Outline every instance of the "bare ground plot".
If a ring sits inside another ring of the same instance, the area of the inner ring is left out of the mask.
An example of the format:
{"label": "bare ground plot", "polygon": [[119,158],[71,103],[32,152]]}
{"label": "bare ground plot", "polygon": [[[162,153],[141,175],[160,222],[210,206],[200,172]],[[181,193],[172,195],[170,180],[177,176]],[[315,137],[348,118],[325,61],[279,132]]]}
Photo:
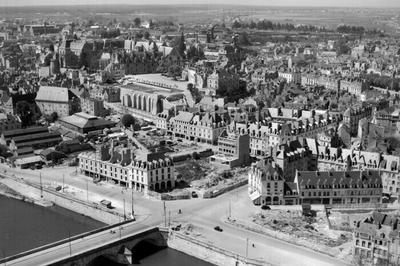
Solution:
{"label": "bare ground plot", "polygon": [[[332,226],[334,227],[341,228],[339,227],[346,228],[346,226],[349,230],[353,230],[356,223],[359,221],[365,220],[366,218],[371,216],[374,210],[330,210],[329,219]],[[388,210],[379,210],[382,212],[389,215],[398,216],[400,215],[400,211]]]}
{"label": "bare ground plot", "polygon": [[211,188],[219,189],[242,180],[247,178],[248,168],[239,168],[230,170],[222,169],[215,165],[211,164],[205,159],[198,160],[189,160],[182,164],[174,166],[178,177],[179,184],[184,184],[180,187],[186,187],[190,186],[192,190],[196,190],[201,193]]}
{"label": "bare ground plot", "polygon": [[320,245],[324,245],[330,247],[337,247],[347,242],[351,241],[352,236],[351,233],[340,231],[329,230],[328,222],[323,212],[317,212],[317,217],[304,217],[301,215],[301,211],[286,210],[271,210],[255,214],[251,216],[252,221],[257,224],[272,230],[282,232],[286,234],[292,235],[298,238],[305,238],[308,240]]}

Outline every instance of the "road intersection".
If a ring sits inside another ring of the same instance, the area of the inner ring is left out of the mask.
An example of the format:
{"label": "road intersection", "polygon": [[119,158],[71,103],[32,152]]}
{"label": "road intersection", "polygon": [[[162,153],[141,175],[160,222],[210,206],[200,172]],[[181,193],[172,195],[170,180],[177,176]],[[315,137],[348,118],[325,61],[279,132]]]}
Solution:
{"label": "road intersection", "polygon": [[[192,224],[201,235],[204,241],[221,248],[252,259],[262,260],[277,265],[314,265],[318,266],[339,265],[346,265],[344,262],[323,254],[298,246],[272,238],[268,236],[244,229],[225,223],[226,218],[230,212],[231,206],[237,204],[240,200],[247,207],[243,209],[243,215],[239,215],[236,209],[237,216],[245,217],[247,212],[255,210],[260,207],[253,206],[247,196],[247,187],[242,187],[212,199],[196,199],[173,201],[166,202],[166,209],[164,213],[164,203],[158,200],[144,197],[141,193],[133,192],[133,205],[137,220],[136,225],[138,230],[151,226],[168,225],[170,222]],[[42,184],[46,186],[55,186],[63,184],[68,188],[66,193],[83,200],[98,202],[103,199],[110,200],[118,212],[123,213],[125,204],[125,212],[129,213],[132,207],[132,195],[131,190],[120,187],[116,185],[105,183],[94,184],[90,178],[79,174],[75,174],[75,168],[68,167],[43,170],[41,174]],[[39,183],[39,170],[22,170],[1,166],[0,170],[6,170],[8,175],[14,175],[31,182]],[[218,232],[213,229],[217,225],[223,228],[223,232]],[[180,209],[182,213],[178,214]]]}

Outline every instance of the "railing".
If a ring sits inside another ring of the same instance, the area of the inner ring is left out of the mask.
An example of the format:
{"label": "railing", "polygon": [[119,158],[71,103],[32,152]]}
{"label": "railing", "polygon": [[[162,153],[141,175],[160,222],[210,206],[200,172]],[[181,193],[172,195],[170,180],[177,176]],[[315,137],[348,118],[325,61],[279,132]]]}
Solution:
{"label": "railing", "polygon": [[264,265],[272,266],[274,265],[261,260],[251,259],[245,257],[232,252],[215,246],[210,244],[180,233],[178,233],[172,232],[171,234],[176,237],[180,238],[183,240],[188,241],[204,248],[212,250],[216,252],[232,258],[243,262],[247,265],[259,266]]}
{"label": "railing", "polygon": [[78,239],[82,238],[102,232],[109,230],[113,228],[116,228],[122,225],[133,222],[131,221],[124,221],[119,223],[112,225],[107,226],[97,229],[84,233],[77,235],[73,236],[69,238],[54,242],[43,246],[26,251],[0,260],[0,263],[5,263],[23,257],[45,250],[64,244],[70,242],[74,241]]}
{"label": "railing", "polygon": [[337,209],[384,209],[388,207],[388,204],[386,203],[360,203],[356,204],[338,204],[326,205],[325,204],[326,208]]}

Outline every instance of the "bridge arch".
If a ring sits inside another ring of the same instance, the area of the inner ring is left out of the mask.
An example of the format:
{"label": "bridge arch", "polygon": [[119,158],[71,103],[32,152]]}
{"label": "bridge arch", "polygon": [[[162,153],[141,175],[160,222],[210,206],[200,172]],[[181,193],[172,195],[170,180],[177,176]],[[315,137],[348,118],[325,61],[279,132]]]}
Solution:
{"label": "bridge arch", "polygon": [[137,93],[133,94],[133,108],[136,109],[137,109],[137,94],[135,94]]}

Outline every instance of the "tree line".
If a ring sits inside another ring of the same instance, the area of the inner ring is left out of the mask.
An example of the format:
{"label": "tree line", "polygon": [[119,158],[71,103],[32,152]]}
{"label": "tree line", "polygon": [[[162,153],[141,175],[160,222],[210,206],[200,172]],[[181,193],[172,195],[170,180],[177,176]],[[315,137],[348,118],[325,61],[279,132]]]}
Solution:
{"label": "tree line", "polygon": [[[267,20],[261,20],[257,22],[252,21],[248,22],[242,22],[235,20],[231,27],[236,29],[241,28],[251,29],[266,30],[277,30],[294,31],[317,32],[332,32],[334,31],[323,27],[311,25],[295,25],[291,23],[284,23],[274,22]],[[375,29],[368,30],[361,26],[339,25],[336,29],[336,33],[349,34],[359,34],[359,35],[368,33],[369,34],[377,34],[380,32]]]}
{"label": "tree line", "polygon": [[271,21],[265,20],[261,20],[257,22],[251,21],[249,23],[236,21],[235,20],[231,28],[247,28],[251,29],[268,30],[276,30],[297,31],[327,31],[327,29],[323,27],[319,27],[311,25],[301,25],[295,26],[294,24],[288,23],[281,23],[277,22],[277,23]]}

